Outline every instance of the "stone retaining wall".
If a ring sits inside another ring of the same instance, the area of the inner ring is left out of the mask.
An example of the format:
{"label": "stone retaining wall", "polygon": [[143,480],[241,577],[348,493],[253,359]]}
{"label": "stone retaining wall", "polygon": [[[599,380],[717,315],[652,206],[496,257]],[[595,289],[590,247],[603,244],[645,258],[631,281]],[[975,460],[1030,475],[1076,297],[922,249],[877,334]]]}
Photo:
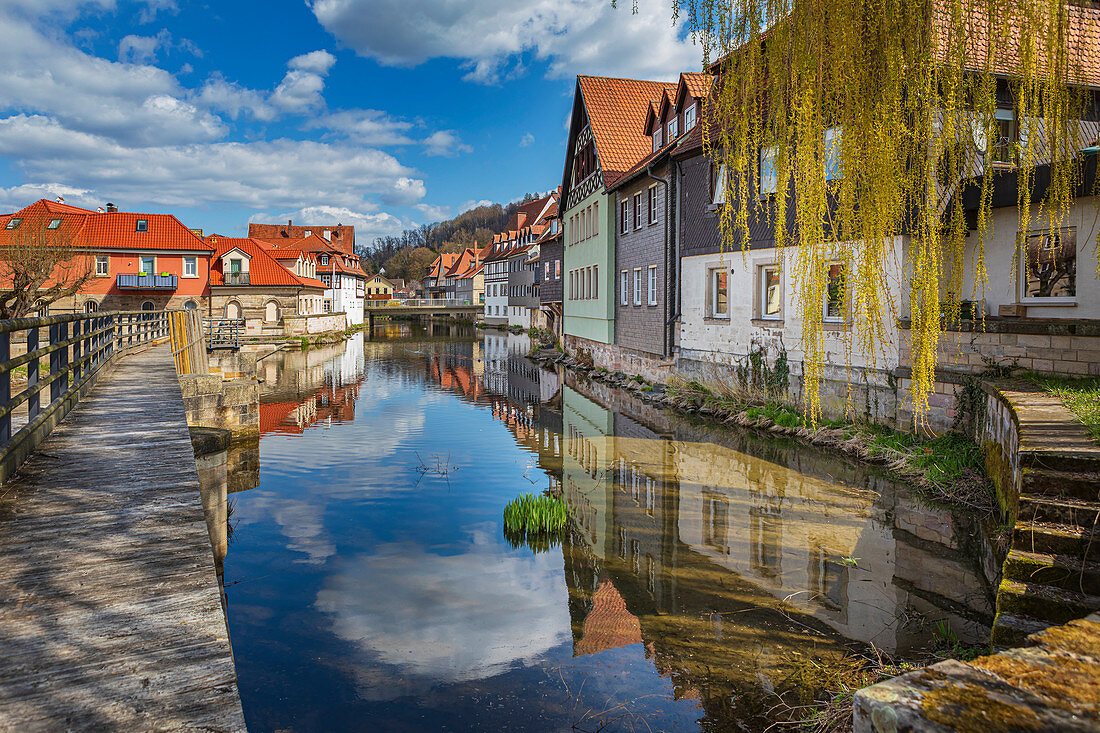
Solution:
{"label": "stone retaining wall", "polygon": [[286,335],[301,336],[339,331],[341,332],[347,330],[347,320],[344,312],[303,316],[288,316],[283,319],[284,331]]}
{"label": "stone retaining wall", "polygon": [[234,440],[239,440],[259,437],[259,384],[252,378],[225,380],[218,374],[204,375],[184,375],[179,378],[187,418],[188,426],[219,428],[231,431]]}

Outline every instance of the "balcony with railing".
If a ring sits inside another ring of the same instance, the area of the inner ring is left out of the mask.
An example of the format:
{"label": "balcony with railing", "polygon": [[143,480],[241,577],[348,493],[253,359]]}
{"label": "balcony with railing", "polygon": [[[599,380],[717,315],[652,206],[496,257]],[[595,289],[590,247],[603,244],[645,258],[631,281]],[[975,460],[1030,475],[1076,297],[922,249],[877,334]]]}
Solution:
{"label": "balcony with railing", "polygon": [[230,286],[246,286],[250,284],[249,273],[247,272],[231,272],[223,274],[224,284]]}
{"label": "balcony with railing", "polygon": [[117,288],[122,289],[167,290],[176,290],[178,286],[177,276],[173,274],[150,274],[138,273],[136,274],[118,274],[117,279]]}

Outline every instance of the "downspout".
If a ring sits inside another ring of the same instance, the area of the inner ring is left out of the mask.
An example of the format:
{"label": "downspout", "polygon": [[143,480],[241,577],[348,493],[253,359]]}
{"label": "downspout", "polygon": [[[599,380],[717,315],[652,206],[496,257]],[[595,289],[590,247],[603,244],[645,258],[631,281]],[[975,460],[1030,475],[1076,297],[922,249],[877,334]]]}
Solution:
{"label": "downspout", "polygon": [[672,274],[669,267],[670,222],[673,211],[671,207],[672,202],[671,189],[668,180],[655,175],[652,170],[652,162],[646,167],[646,173],[649,178],[664,185],[666,196],[665,237],[664,242],[666,290],[663,316],[666,318],[666,323],[662,331],[662,356],[668,356],[670,351],[669,336],[670,331],[667,321],[669,306],[668,290]]}

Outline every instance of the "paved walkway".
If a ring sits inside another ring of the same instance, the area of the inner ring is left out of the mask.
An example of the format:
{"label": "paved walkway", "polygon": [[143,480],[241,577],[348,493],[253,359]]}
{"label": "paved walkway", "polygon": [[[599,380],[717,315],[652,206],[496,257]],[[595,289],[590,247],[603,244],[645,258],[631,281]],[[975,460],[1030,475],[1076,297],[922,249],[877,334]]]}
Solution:
{"label": "paved walkway", "polygon": [[38,451],[0,491],[0,731],[113,730],[173,730],[242,731],[245,726],[182,399],[170,350],[162,346],[122,359],[40,447]]}

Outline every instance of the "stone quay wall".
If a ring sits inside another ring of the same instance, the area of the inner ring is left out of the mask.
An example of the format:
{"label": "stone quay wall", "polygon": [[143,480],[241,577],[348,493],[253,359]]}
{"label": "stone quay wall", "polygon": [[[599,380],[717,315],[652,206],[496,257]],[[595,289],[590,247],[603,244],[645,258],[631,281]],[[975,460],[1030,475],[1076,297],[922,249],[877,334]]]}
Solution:
{"label": "stone quay wall", "polygon": [[286,316],[283,320],[285,334],[289,336],[301,336],[347,330],[347,321],[345,313],[330,313],[301,316]]}

